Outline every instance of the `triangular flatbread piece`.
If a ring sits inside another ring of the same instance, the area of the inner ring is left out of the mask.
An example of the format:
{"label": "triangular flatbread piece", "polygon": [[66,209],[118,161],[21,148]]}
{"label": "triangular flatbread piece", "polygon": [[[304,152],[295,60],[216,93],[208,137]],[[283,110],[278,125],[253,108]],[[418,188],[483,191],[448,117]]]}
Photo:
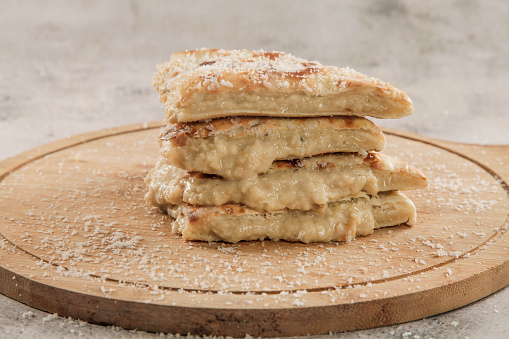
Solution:
{"label": "triangular flatbread piece", "polygon": [[147,200],[151,205],[159,207],[164,210],[166,205],[173,205],[185,203],[193,205],[222,205],[230,203],[242,204],[250,208],[271,212],[285,209],[308,210],[322,210],[329,204],[363,192],[372,195],[385,191],[419,189],[427,186],[427,179],[419,170],[396,158],[379,153],[371,152],[366,156],[350,153],[330,154],[288,161],[275,161],[269,171],[253,178],[229,180],[197,172],[189,172],[170,165],[161,157],[146,180],[148,189]]}
{"label": "triangular flatbread piece", "polygon": [[404,194],[394,192],[381,193],[378,197],[370,197],[366,195],[361,195],[330,204],[322,212],[310,211],[285,210],[272,213],[265,213],[250,209],[240,205],[230,204],[219,206],[204,207],[188,205],[168,206],[168,212],[175,220],[172,226],[173,232],[182,234],[184,240],[221,241],[236,243],[240,241],[269,239],[275,240],[299,241],[304,243],[338,241],[351,241],[357,236],[370,235],[376,228],[399,225],[404,223],[411,225],[415,223],[416,215],[415,206]]}
{"label": "triangular flatbread piece", "polygon": [[268,171],[274,160],[294,159],[312,156],[317,154],[337,152],[356,152],[365,153],[372,150],[381,151],[385,146],[385,138],[381,130],[370,121],[364,118],[344,117],[294,118],[241,117],[243,118],[226,118],[203,122],[169,124],[160,136],[161,154],[173,165],[186,170],[219,175],[225,178],[247,178]]}
{"label": "triangular flatbread piece", "polygon": [[260,116],[293,117],[344,115],[367,116],[382,118],[400,118],[411,114],[413,110],[411,100],[404,92],[378,79],[372,78],[348,68],[342,68],[327,66],[280,52],[203,49],[172,54],[170,61],[160,66],[153,80],[154,87],[160,93],[160,100],[166,105],[167,121],[172,122],[184,122],[231,116]]}

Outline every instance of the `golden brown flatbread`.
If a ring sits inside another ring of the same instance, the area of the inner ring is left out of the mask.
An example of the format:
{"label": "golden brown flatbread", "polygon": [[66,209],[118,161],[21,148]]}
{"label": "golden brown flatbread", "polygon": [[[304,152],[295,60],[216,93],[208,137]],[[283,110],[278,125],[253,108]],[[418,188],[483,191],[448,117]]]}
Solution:
{"label": "golden brown flatbread", "polygon": [[268,171],[274,160],[294,159],[312,156],[317,154],[337,152],[359,152],[364,154],[372,150],[381,151],[385,145],[385,139],[380,129],[367,119],[355,117],[286,118],[243,117],[218,119],[205,122],[179,123],[168,125],[161,135],[161,153],[171,165],[187,170],[219,175],[225,178],[249,178]]}
{"label": "golden brown flatbread", "polygon": [[316,242],[343,241],[351,241],[357,236],[373,234],[374,229],[406,223],[410,225],[415,223],[416,216],[415,207],[411,201],[400,192],[393,192],[382,193],[377,197],[370,197],[364,194],[348,198],[328,205],[323,212],[311,211],[287,210],[271,213],[265,213],[250,209],[240,205],[229,204],[220,206],[199,207],[190,205],[168,206],[168,212],[175,220],[172,225],[173,232],[182,235],[184,240],[221,241],[236,243],[240,241],[269,239],[274,240],[300,241],[305,243]]}
{"label": "golden brown flatbread", "polygon": [[364,192],[374,196],[383,191],[419,189],[427,186],[427,179],[420,171],[398,159],[379,153],[371,152],[365,157],[355,153],[336,153],[294,160],[277,161],[273,163],[269,171],[252,178],[227,180],[213,175],[208,175],[198,172],[189,172],[170,165],[161,157],[146,180],[148,191],[146,198],[149,203],[165,211],[167,205],[184,204],[218,206],[230,203],[241,204],[253,209],[271,212],[285,209],[306,210],[323,210],[329,204],[351,196]]}
{"label": "golden brown flatbread", "polygon": [[153,80],[154,87],[160,93],[160,101],[165,104],[167,122],[181,122],[196,121],[214,118],[234,116],[309,117],[338,115],[369,116],[380,118],[400,118],[411,114],[413,110],[411,100],[404,92],[378,79],[372,78],[348,68],[342,68],[327,66],[280,52],[233,50],[203,49],[176,53],[172,55],[169,61],[160,66]]}

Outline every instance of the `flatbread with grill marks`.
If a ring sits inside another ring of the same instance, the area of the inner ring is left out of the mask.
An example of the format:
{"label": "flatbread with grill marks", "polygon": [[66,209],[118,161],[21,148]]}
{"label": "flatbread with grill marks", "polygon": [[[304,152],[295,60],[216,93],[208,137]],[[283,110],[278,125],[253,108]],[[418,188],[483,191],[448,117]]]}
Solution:
{"label": "flatbread with grill marks", "polygon": [[176,53],[172,55],[169,61],[159,66],[153,81],[154,88],[159,92],[161,102],[165,104],[167,122],[185,122],[232,116],[308,117],[341,115],[368,116],[379,118],[399,118],[410,115],[413,111],[411,100],[404,92],[380,80],[365,75],[348,68],[324,66],[315,61],[310,61],[280,52],[233,50],[202,49]]}
{"label": "flatbread with grill marks", "polygon": [[167,211],[175,220],[172,225],[173,232],[181,234],[184,240],[217,241],[222,241],[235,243],[241,241],[270,239],[275,240],[297,241],[306,243],[317,242],[342,241],[349,242],[357,237],[372,234],[375,229],[403,224],[414,225],[416,218],[415,205],[404,195],[396,191],[381,193],[378,197],[373,197],[363,194],[345,199],[328,205],[323,212],[311,211],[287,210],[271,213],[265,213],[250,209],[240,205],[230,204],[219,206],[211,206],[203,207],[188,205],[169,206]]}
{"label": "flatbread with grill marks", "polygon": [[218,206],[230,203],[241,204],[253,209],[271,212],[285,209],[306,210],[323,210],[329,204],[363,192],[374,196],[383,191],[419,189],[427,186],[427,179],[419,170],[396,158],[379,153],[371,152],[365,157],[352,153],[336,153],[294,160],[275,161],[268,171],[253,178],[228,180],[223,178],[198,172],[189,172],[170,165],[161,157],[146,179],[148,190],[146,197],[148,203],[165,211],[167,205],[184,204]]}
{"label": "flatbread with grill marks", "polygon": [[381,130],[370,121],[364,118],[354,117],[287,118],[244,117],[216,119],[212,121],[169,124],[160,136],[161,154],[170,164],[185,170],[218,175],[229,179],[248,178],[267,171],[275,160],[297,159],[325,153],[344,152],[355,152],[364,154],[368,151],[381,151],[385,146],[385,138]]}

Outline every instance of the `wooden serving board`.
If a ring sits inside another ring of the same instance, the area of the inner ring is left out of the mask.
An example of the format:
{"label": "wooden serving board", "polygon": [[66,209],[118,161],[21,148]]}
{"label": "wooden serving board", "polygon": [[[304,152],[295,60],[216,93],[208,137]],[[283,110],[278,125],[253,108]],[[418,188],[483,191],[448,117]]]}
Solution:
{"label": "wooden serving board", "polygon": [[144,178],[158,155],[157,139],[160,122],[99,131],[63,140],[25,153],[0,163],[0,293],[41,310],[90,322],[150,331],[203,335],[244,336],[287,336],[336,332],[384,326],[427,317],[466,305],[499,290],[509,283],[509,187],[509,146],[481,146],[447,143],[392,130],[384,130],[388,140],[386,154],[395,154],[424,171],[432,182],[427,190],[407,192],[418,208],[418,223],[415,227],[400,226],[378,230],[372,235],[347,243],[306,244],[281,242],[245,242],[236,244],[187,242],[170,232],[168,217],[148,208],[144,201]]}

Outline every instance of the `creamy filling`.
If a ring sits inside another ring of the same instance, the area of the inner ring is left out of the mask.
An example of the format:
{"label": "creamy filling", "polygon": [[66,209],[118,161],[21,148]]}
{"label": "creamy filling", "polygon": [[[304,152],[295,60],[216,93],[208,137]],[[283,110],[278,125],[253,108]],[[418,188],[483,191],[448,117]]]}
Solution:
{"label": "creamy filling", "polygon": [[312,156],[318,154],[338,152],[353,152],[364,153],[370,150],[382,150],[386,144],[383,138],[369,130],[357,129],[342,129],[344,130],[268,131],[261,134],[249,135],[240,139],[233,140],[225,135],[221,135],[204,138],[188,138],[184,147],[174,147],[170,141],[162,141],[161,154],[173,165],[186,170],[219,175],[225,178],[249,178],[268,171],[274,160],[294,159]]}
{"label": "creamy filling", "polygon": [[410,172],[403,170],[378,170],[362,163],[349,166],[342,166],[324,169],[318,169],[307,168],[270,171],[253,178],[227,180],[220,178],[206,178],[199,176],[191,176],[188,172],[167,164],[161,159],[147,179],[148,192],[147,199],[150,204],[159,207],[168,204],[178,204],[187,203],[193,205],[218,206],[230,203],[242,204],[254,209],[271,212],[281,210],[286,208],[300,210],[322,210],[328,204],[350,196],[354,196],[362,192],[375,195],[382,191],[422,188],[424,183],[421,177],[415,176]]}
{"label": "creamy filling", "polygon": [[349,241],[359,236],[372,234],[375,228],[397,225],[409,221],[415,220],[415,208],[409,199],[399,193],[390,193],[373,200],[367,197],[354,198],[328,205],[324,212],[287,210],[279,213],[247,213],[239,215],[231,215],[227,213],[217,213],[213,207],[208,211],[206,207],[201,211],[199,220],[191,219],[186,211],[187,205],[180,206],[175,213],[176,220],[173,225],[173,231],[182,235],[185,240],[219,241],[234,242],[246,240],[261,240],[265,239],[276,240],[299,241],[303,243],[337,241]]}

